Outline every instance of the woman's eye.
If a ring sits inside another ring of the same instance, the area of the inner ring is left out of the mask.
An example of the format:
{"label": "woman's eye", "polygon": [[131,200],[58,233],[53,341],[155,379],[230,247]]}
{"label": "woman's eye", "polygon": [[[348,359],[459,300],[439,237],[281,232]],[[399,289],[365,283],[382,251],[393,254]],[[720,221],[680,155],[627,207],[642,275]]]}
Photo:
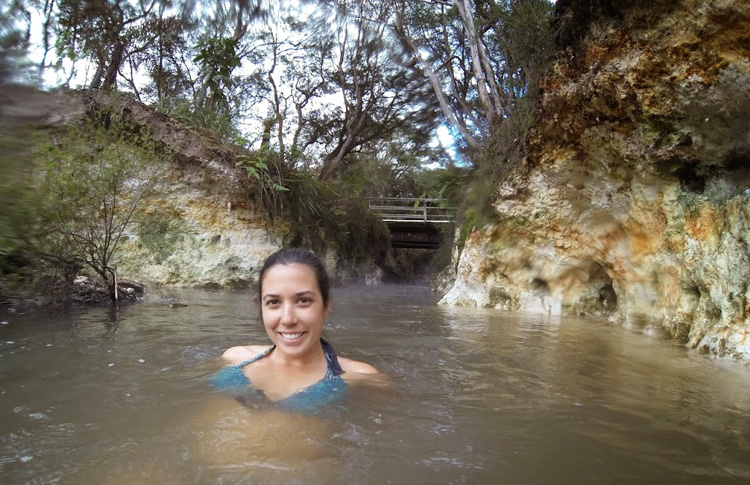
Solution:
{"label": "woman's eye", "polygon": [[266,301],[266,306],[273,306],[278,305],[279,301],[274,299],[272,299]]}
{"label": "woman's eye", "polygon": [[308,297],[303,297],[298,300],[300,304],[310,304],[312,301],[312,299]]}

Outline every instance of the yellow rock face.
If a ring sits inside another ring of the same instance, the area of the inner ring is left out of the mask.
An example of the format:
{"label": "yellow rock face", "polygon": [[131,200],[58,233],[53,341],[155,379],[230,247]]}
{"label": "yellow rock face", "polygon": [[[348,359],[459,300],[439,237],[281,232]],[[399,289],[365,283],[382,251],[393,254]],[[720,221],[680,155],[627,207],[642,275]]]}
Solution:
{"label": "yellow rock face", "polygon": [[564,50],[542,83],[543,93],[536,124],[529,138],[524,169],[497,189],[496,223],[469,238],[459,260],[456,285],[444,296],[443,303],[607,316],[615,322],[641,322],[658,327],[702,351],[750,360],[750,230],[750,3],[744,0],[687,1],[654,3],[659,6],[624,7],[622,20],[594,19],[577,50]]}

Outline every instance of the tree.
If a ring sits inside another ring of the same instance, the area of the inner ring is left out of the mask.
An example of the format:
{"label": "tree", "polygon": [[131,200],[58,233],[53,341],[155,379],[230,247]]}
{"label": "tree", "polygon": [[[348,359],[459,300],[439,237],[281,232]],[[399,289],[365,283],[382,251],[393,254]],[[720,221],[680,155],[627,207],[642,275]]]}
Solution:
{"label": "tree", "polygon": [[422,72],[429,82],[446,121],[470,152],[475,152],[510,119],[521,101],[535,92],[537,80],[545,61],[546,50],[550,37],[551,3],[547,0],[492,0],[414,1],[395,0],[397,4],[394,29],[415,67]]}
{"label": "tree", "polygon": [[[256,30],[248,47],[245,60],[254,68],[243,82],[242,97],[250,102],[256,113],[248,115],[260,126],[260,150],[267,152],[274,151],[278,159],[290,168],[296,168],[304,150],[317,140],[308,136],[320,122],[319,112],[328,103],[321,99],[332,91],[324,65],[330,46],[319,42],[310,30],[310,24],[302,20],[298,6],[276,4],[267,11],[266,25]],[[257,110],[258,105],[265,106],[264,110]]]}
{"label": "tree", "polygon": [[39,256],[59,267],[69,268],[64,272],[71,276],[77,269],[88,267],[96,273],[110,290],[110,295],[115,299],[114,266],[115,252],[127,229],[136,223],[136,214],[142,202],[155,187],[157,172],[160,168],[159,158],[152,144],[146,136],[136,136],[135,144],[132,133],[116,133],[117,128],[105,129],[89,126],[81,132],[74,132],[42,151],[39,158],[41,168],[37,194],[38,230],[31,242]]}
{"label": "tree", "polygon": [[210,107],[214,102],[227,99],[228,92],[233,86],[232,72],[240,65],[242,59],[246,54],[241,46],[251,24],[260,19],[265,18],[266,12],[263,0],[249,0],[229,1],[217,0],[209,14],[204,20],[204,24],[197,45],[197,54],[194,61],[198,63],[200,70],[199,88],[196,93],[195,105],[199,108]]}
{"label": "tree", "polygon": [[423,166],[423,160],[429,160],[441,165],[448,163],[438,149],[430,145],[429,134],[399,133],[388,138],[378,140],[371,145],[371,149],[361,151],[354,156],[354,163],[348,164],[339,177],[347,192],[356,197],[410,197],[433,196],[430,185],[422,180],[422,174],[428,171]]}
{"label": "tree", "polygon": [[231,111],[227,94],[233,88],[232,72],[241,65],[241,60],[237,53],[237,40],[230,38],[210,38],[200,42],[197,46],[199,51],[194,60],[200,67],[203,80],[202,88],[196,101],[196,107],[215,110],[228,114]]}
{"label": "tree", "polygon": [[[151,0],[147,2],[131,0],[58,0],[56,17],[50,5],[45,7],[45,44],[49,34],[49,24],[53,24],[56,37],[56,47],[59,60],[67,58],[74,62],[83,59],[93,63],[95,70],[88,87],[92,89],[110,90],[116,87],[118,75],[124,77],[138,94],[133,75],[143,54],[155,45],[165,46],[170,42],[165,37],[165,25],[180,29],[187,29],[190,25],[189,14],[191,10],[191,2],[182,2],[182,8],[173,16],[165,15],[166,10],[172,8],[172,0]],[[120,71],[125,64],[130,64],[130,76],[125,75]]]}
{"label": "tree", "polygon": [[331,54],[329,60],[331,77],[330,81],[338,90],[339,99],[343,102],[343,111],[338,119],[332,120],[324,137],[332,141],[326,145],[326,153],[320,173],[321,178],[328,179],[345,166],[351,155],[376,140],[390,138],[397,130],[406,133],[419,131],[428,132],[435,128],[436,115],[427,99],[428,94],[427,88],[418,76],[399,61],[398,45],[393,42],[388,25],[392,12],[389,2],[375,4],[367,0],[348,0],[337,3],[339,18],[330,36]]}
{"label": "tree", "polygon": [[[145,19],[143,31],[151,37],[150,41],[141,43],[137,48],[131,50],[127,58],[128,69],[122,75],[139,100],[143,100],[140,91],[146,94],[147,101],[154,101],[161,109],[168,111],[174,108],[181,100],[192,99],[193,82],[190,71],[191,67],[184,55],[190,50],[190,35],[195,31],[197,24],[191,2],[182,2],[171,5],[162,0],[154,10],[154,13]],[[141,87],[144,68],[150,82]]]}
{"label": "tree", "polygon": [[2,0],[0,4],[0,86],[8,82],[17,81],[20,73],[26,68],[25,59],[29,45],[32,24],[30,11],[22,0],[8,1]]}

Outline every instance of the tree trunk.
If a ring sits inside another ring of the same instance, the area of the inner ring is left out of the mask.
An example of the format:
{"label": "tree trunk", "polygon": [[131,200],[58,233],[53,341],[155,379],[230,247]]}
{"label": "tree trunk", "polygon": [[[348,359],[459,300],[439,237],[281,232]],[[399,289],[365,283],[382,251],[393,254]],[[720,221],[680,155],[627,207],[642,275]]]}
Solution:
{"label": "tree trunk", "polygon": [[89,86],[89,89],[99,89],[101,85],[102,77],[104,76],[105,68],[105,60],[100,58],[97,64],[97,68]]}
{"label": "tree trunk", "polygon": [[398,14],[397,21],[400,34],[413,59],[422,70],[429,82],[436,97],[442,112],[452,126],[456,128],[469,147],[476,149],[479,147],[478,141],[471,135],[466,126],[456,115],[455,111],[450,105],[446,95],[443,90],[438,75],[429,63],[421,58],[418,48],[406,32],[403,16]]}
{"label": "tree trunk", "polygon": [[107,267],[106,269],[112,276],[112,283],[109,289],[110,297],[115,306],[119,305],[118,280],[116,268]]}
{"label": "tree trunk", "polygon": [[101,87],[102,90],[109,91],[115,85],[118,72],[123,60],[123,56],[125,48],[125,44],[123,42],[119,42],[114,46],[108,68]]}
{"label": "tree trunk", "polygon": [[485,109],[485,115],[490,126],[492,126],[497,112],[494,99],[488,89],[490,85],[485,67],[481,60],[482,48],[483,47],[482,40],[478,37],[470,7],[468,0],[455,0],[454,3],[458,10],[462,21],[469,46],[473,69],[476,80],[477,88],[480,99]]}
{"label": "tree trunk", "polygon": [[347,131],[341,139],[338,145],[334,151],[326,157],[319,178],[322,180],[326,180],[330,179],[342,163],[344,159],[355,147],[355,137],[347,128]]}

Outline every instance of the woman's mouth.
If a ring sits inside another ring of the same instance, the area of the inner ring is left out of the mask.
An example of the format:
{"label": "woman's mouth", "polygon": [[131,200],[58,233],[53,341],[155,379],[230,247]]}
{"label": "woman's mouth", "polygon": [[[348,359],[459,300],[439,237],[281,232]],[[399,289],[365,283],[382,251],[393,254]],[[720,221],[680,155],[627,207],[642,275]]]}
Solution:
{"label": "woman's mouth", "polygon": [[299,338],[304,334],[302,333],[280,333],[282,332],[278,333],[286,340],[295,340]]}

